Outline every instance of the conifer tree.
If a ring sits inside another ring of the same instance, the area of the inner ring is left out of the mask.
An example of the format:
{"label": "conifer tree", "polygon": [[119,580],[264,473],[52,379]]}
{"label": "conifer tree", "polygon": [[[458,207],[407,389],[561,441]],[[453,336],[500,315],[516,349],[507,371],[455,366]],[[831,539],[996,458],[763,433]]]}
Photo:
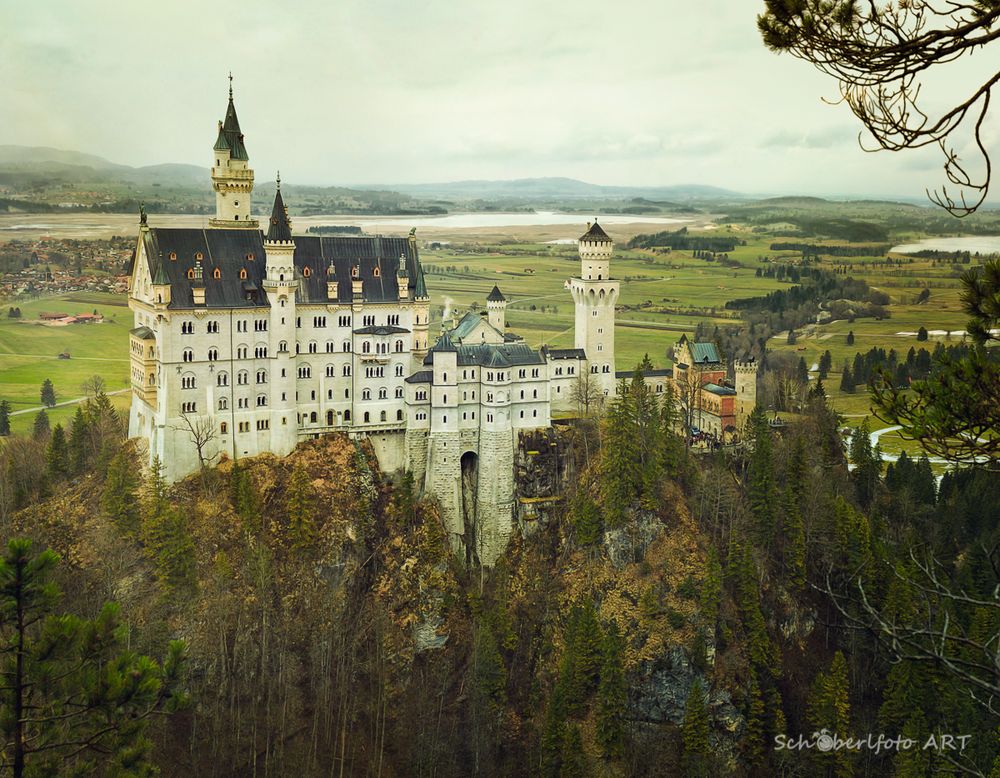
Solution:
{"label": "conifer tree", "polygon": [[705,624],[712,635],[714,633],[719,610],[721,603],[723,570],[716,551],[714,547],[709,547],[706,574],[702,584],[699,600],[700,611]]}
{"label": "conifer tree", "polygon": [[751,415],[749,421],[753,442],[753,448],[750,458],[748,480],[748,494],[754,526],[755,537],[761,548],[770,550],[776,529],[776,506],[777,488],[775,482],[773,467],[773,443],[770,430],[763,412],[758,407]]}
{"label": "conifer tree", "polygon": [[290,533],[295,546],[304,546],[310,543],[315,533],[314,518],[314,500],[312,486],[309,476],[304,464],[300,461],[294,467],[290,478],[286,500]]}
{"label": "conifer tree", "polygon": [[581,546],[588,547],[597,545],[602,537],[603,524],[599,507],[590,496],[585,487],[580,487],[574,498],[570,516],[576,541]]}
{"label": "conifer tree", "polygon": [[561,765],[567,718],[565,703],[563,699],[562,685],[557,681],[547,706],[540,741],[540,753],[541,774],[546,778],[557,778]]}
{"label": "conifer tree", "polygon": [[798,501],[795,496],[792,485],[790,483],[784,492],[782,501],[783,513],[783,534],[785,567],[791,583],[798,588],[804,587],[806,582],[806,548],[804,524]]}
{"label": "conifer tree", "polygon": [[41,440],[47,437],[50,433],[50,428],[48,415],[45,410],[41,410],[35,417],[33,427],[33,436],[35,440]]}
{"label": "conifer tree", "polygon": [[171,591],[187,590],[195,585],[195,552],[193,540],[188,531],[185,514],[171,504],[167,497],[167,487],[159,460],[155,458],[146,490],[141,526],[141,535],[147,554],[155,564],[158,579],[165,588]]}
{"label": "conifer tree", "polygon": [[695,678],[686,700],[684,718],[682,728],[682,741],[683,745],[682,760],[683,775],[687,778],[709,778],[712,774],[710,756],[711,752],[708,710],[705,690],[700,679]]}
{"label": "conifer tree", "polygon": [[50,379],[46,378],[42,384],[40,392],[40,400],[42,405],[48,407],[54,407],[56,404],[56,397],[54,387]]}
{"label": "conifer tree", "polygon": [[126,448],[122,448],[109,464],[101,499],[101,507],[104,514],[122,532],[132,535],[138,534],[140,523],[140,515],[138,493],[140,485],[140,479],[132,456]]}
{"label": "conifer tree", "polygon": [[583,746],[582,736],[579,726],[575,724],[571,724],[566,727],[562,746],[561,765],[558,778],[585,778],[588,774],[586,755]]}
{"label": "conifer tree", "polygon": [[52,431],[46,451],[46,463],[49,476],[53,479],[59,479],[65,477],[68,473],[68,449],[65,434],[61,424],[57,424]]}
{"label": "conifer tree", "polygon": [[230,500],[235,513],[242,520],[245,530],[251,533],[256,533],[260,528],[260,512],[258,496],[250,473],[236,461],[233,465],[230,477]]}
{"label": "conifer tree", "polygon": [[[811,729],[818,731],[827,730],[830,735],[837,735],[844,739],[851,734],[849,692],[847,664],[842,653],[837,651],[827,672],[820,672],[813,683],[807,703],[807,717]],[[824,771],[831,770],[835,778],[849,778],[852,774],[850,753],[846,748],[824,752],[816,750],[815,755],[817,766]]]}
{"label": "conifer tree", "polygon": [[90,460],[90,430],[86,415],[81,405],[77,405],[70,432],[69,446],[70,464],[71,469],[74,474],[80,474],[86,471],[92,464]]}
{"label": "conifer tree", "polygon": [[826,350],[821,357],[818,364],[819,378],[822,380],[827,378],[829,372],[832,367],[832,356],[830,351]]}
{"label": "conifer tree", "polygon": [[581,713],[585,704],[596,687],[600,670],[602,654],[602,630],[592,601],[587,598],[583,605],[574,606],[570,614],[565,635],[565,647],[561,662],[558,682],[567,714],[575,716]]}
{"label": "conifer tree", "polygon": [[743,738],[742,749],[743,761],[751,774],[760,769],[764,762],[765,728],[763,699],[755,673],[751,672],[745,712],[746,727]]}
{"label": "conifer tree", "polygon": [[603,502],[604,514],[609,526],[618,527],[624,523],[628,511],[638,498],[642,475],[638,472],[639,452],[634,415],[627,384],[622,380],[618,395],[610,404],[607,414],[601,461]]}
{"label": "conifer tree", "polygon": [[611,759],[621,758],[624,754],[625,746],[625,719],[627,700],[627,690],[623,662],[624,646],[615,621],[610,621],[605,630],[603,645],[603,653],[597,697],[597,740],[605,757]]}
{"label": "conifer tree", "polygon": [[9,401],[5,400],[0,400],[0,436],[9,436],[11,431],[10,428],[10,417],[11,407]]}
{"label": "conifer tree", "polygon": [[51,577],[59,558],[49,550],[36,555],[29,540],[11,540],[0,562],[0,646],[4,648],[3,672],[0,676],[0,732],[3,744],[2,760],[14,778],[38,775],[153,775],[157,771],[150,758],[152,743],[146,735],[147,721],[154,715],[174,711],[186,701],[179,689],[186,652],[182,642],[172,642],[162,664],[149,657],[138,655],[125,647],[119,607],[109,602],[92,621],[54,612],[61,596]]}
{"label": "conifer tree", "polygon": [[855,492],[859,503],[866,509],[870,507],[876,493],[881,475],[881,455],[877,447],[873,447],[871,443],[870,430],[866,417],[855,431],[852,437],[849,451],[851,460],[855,467],[850,476],[855,486]]}
{"label": "conifer tree", "polygon": [[845,362],[841,376],[840,391],[847,393],[854,393],[856,388],[855,379],[850,368]]}
{"label": "conifer tree", "polygon": [[734,543],[729,554],[729,573],[733,583],[735,596],[744,628],[747,634],[748,646],[751,661],[757,670],[766,671],[777,677],[780,673],[780,658],[777,647],[768,635],[762,611],[760,606],[761,600],[755,564],[747,547]]}
{"label": "conifer tree", "polygon": [[853,345],[855,341],[853,330],[850,330],[846,337],[846,345]]}

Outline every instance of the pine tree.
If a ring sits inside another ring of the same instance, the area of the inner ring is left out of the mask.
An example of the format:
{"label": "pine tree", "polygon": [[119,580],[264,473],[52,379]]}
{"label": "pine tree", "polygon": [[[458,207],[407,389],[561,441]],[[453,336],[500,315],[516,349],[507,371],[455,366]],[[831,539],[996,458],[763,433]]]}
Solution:
{"label": "pine tree", "polygon": [[765,729],[763,697],[755,674],[751,672],[746,708],[744,713],[746,724],[742,745],[743,762],[749,768],[748,772],[753,773],[761,768],[764,762]]}
{"label": "pine tree", "polygon": [[597,686],[601,664],[603,633],[592,601],[587,599],[582,606],[575,606],[571,611],[565,635],[565,647],[560,665],[559,682],[561,689],[561,695],[567,714],[575,716],[582,712],[585,704]]}
{"label": "pine tree", "polygon": [[294,467],[290,479],[286,499],[286,503],[289,520],[289,527],[294,546],[307,546],[311,541],[315,533],[314,518],[314,500],[312,486],[308,472],[302,462],[298,462]]}
{"label": "pine tree", "polygon": [[821,357],[818,364],[819,376],[821,380],[827,378],[829,372],[832,367],[832,356],[830,351],[826,350]]}
{"label": "pine tree", "polygon": [[929,334],[927,329],[923,325],[918,330],[916,338],[917,342],[923,342],[928,340]]}
{"label": "pine tree", "polygon": [[585,488],[580,488],[573,501],[570,517],[574,531],[576,542],[580,545],[586,547],[595,546],[600,542],[603,532],[603,524],[599,507],[590,496]]}
{"label": "pine tree", "polygon": [[11,431],[10,426],[10,417],[11,407],[9,401],[3,399],[0,403],[0,436],[9,436]]}
{"label": "pine tree", "polygon": [[807,364],[805,361],[804,357],[800,357],[796,371],[796,377],[799,382],[804,385],[808,384],[809,380],[809,373]]}
{"label": "pine tree", "polygon": [[162,467],[157,458],[153,464],[142,509],[141,536],[147,554],[155,564],[158,579],[165,588],[171,591],[187,590],[195,586],[195,552],[193,539],[187,529],[186,515],[171,504],[167,496],[167,485],[162,473]]}
{"label": "pine tree", "polygon": [[790,484],[784,493],[782,502],[783,512],[783,534],[785,567],[791,584],[799,588],[804,587],[806,582],[806,572],[805,568],[806,554],[806,548],[804,524],[798,501]]}
{"label": "pine tree", "polygon": [[90,429],[86,416],[82,407],[78,404],[72,423],[69,442],[70,466],[73,473],[78,474],[85,472],[91,466],[90,457],[91,452]]}
{"label": "pine tree", "polygon": [[42,384],[40,392],[40,400],[42,405],[48,407],[54,407],[56,404],[56,397],[54,387],[50,379],[46,378]]}
{"label": "pine tree", "polygon": [[597,697],[597,741],[605,758],[616,759],[624,757],[625,745],[625,718],[627,702],[627,690],[623,662],[624,646],[616,624],[613,620],[606,626],[603,644],[603,653]]}
{"label": "pine tree", "polygon": [[773,468],[773,440],[763,412],[758,408],[751,415],[749,421],[753,442],[753,449],[750,457],[748,481],[748,494],[756,539],[762,548],[769,550],[773,542],[776,526],[775,505],[777,494]]}
{"label": "pine tree", "polygon": [[0,680],[0,729],[4,736],[2,760],[15,778],[31,775],[153,775],[156,771],[150,754],[153,745],[145,733],[150,716],[174,711],[186,701],[179,689],[186,652],[182,642],[172,642],[163,663],[127,650],[119,607],[107,603],[92,621],[54,612],[61,595],[51,578],[59,558],[49,550],[35,555],[30,540],[11,540],[0,563],[0,640],[13,653]]}
{"label": "pine tree", "polygon": [[[848,674],[846,661],[841,651],[836,651],[828,672],[820,672],[813,683],[807,703],[807,717],[811,729],[818,731],[827,730],[829,734],[845,738],[851,734]],[[831,769],[836,778],[849,778],[852,774],[850,753],[846,748],[824,752],[816,750],[815,757],[818,766],[824,771]]]}
{"label": "pine tree", "polygon": [[230,499],[234,512],[242,521],[246,532],[255,533],[260,529],[261,518],[258,496],[250,473],[236,461],[233,465],[230,477]]}
{"label": "pine tree", "polygon": [[35,440],[41,440],[47,437],[50,433],[50,428],[48,415],[45,410],[41,410],[35,417],[33,427],[33,436]]}
{"label": "pine tree", "polygon": [[101,508],[105,516],[123,533],[134,535],[140,530],[140,515],[138,495],[140,480],[133,457],[126,448],[122,448],[109,464],[101,499]]}
{"label": "pine tree", "polygon": [[855,341],[855,337],[852,329],[846,336],[846,345],[853,345]]}
{"label": "pine tree", "polygon": [[639,443],[637,439],[635,419],[627,384],[623,380],[619,386],[619,394],[611,403],[607,413],[601,461],[604,516],[609,526],[618,527],[624,524],[627,512],[633,506],[639,495],[641,473],[637,472],[639,460]]}
{"label": "pine tree", "polygon": [[565,705],[562,695],[562,688],[558,680],[546,709],[545,718],[540,739],[541,773],[545,778],[557,778],[561,765],[567,718]]}
{"label": "pine tree", "polygon": [[68,473],[68,449],[65,434],[61,424],[57,424],[52,431],[46,451],[46,463],[49,476],[53,479],[59,479],[65,477]]}
{"label": "pine tree", "polygon": [[840,391],[847,393],[854,393],[856,386],[854,377],[849,366],[845,363],[842,372],[840,387]]}
{"label": "pine tree", "polygon": [[728,563],[730,576],[733,583],[735,597],[744,629],[747,634],[749,654],[754,667],[761,672],[766,671],[776,678],[780,673],[780,657],[778,648],[771,640],[767,632],[766,625],[760,605],[761,599],[756,567],[748,549],[735,542],[730,550]]}
{"label": "pine tree", "polygon": [[583,778],[588,774],[586,756],[583,746],[582,736],[578,725],[573,724],[566,727],[562,747],[561,764],[559,778]]}
{"label": "pine tree", "polygon": [[682,728],[682,740],[683,744],[682,761],[683,775],[687,778],[707,778],[712,775],[710,755],[711,753],[709,723],[706,695],[700,679],[696,678],[691,686],[685,705],[685,713]]}
{"label": "pine tree", "polygon": [[851,474],[858,502],[866,509],[870,507],[876,493],[881,475],[881,455],[877,447],[872,447],[870,429],[866,417],[852,435],[849,454],[851,461],[854,465],[854,469]]}
{"label": "pine tree", "polygon": [[816,383],[809,392],[809,397],[825,400],[827,396],[822,379],[817,379]]}

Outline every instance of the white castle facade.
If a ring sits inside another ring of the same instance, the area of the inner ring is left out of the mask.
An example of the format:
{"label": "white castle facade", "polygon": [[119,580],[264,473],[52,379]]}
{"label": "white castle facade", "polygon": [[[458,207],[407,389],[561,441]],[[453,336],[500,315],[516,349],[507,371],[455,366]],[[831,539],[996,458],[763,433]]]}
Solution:
{"label": "white castle facade", "polygon": [[496,286],[488,297],[485,315],[472,312],[446,326],[432,343],[429,318],[430,302],[415,238],[293,235],[279,186],[265,231],[253,217],[250,208],[254,177],[230,91],[229,104],[214,147],[212,178],[218,208],[207,229],[150,227],[143,213],[130,277],[128,302],[135,315],[130,337],[132,389],[129,435],[146,441],[150,460],[158,457],[168,480],[176,480],[225,454],[237,459],[262,453],[289,454],[300,440],[335,431],[370,439],[384,471],[411,470],[421,491],[437,499],[455,550],[470,550],[483,564],[492,565],[512,532],[514,504],[514,453],[520,432],[549,427],[554,410],[575,408],[581,383],[598,396],[612,394],[615,383],[614,319],[620,284],[609,275],[614,243],[595,221],[579,240],[580,274],[565,283],[575,303],[575,349],[533,349],[505,327],[506,300]]}

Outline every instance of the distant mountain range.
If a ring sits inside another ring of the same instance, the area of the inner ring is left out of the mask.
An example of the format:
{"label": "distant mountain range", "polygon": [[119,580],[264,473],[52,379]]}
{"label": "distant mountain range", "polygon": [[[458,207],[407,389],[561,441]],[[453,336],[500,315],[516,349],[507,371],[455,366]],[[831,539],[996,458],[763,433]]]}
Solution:
{"label": "distant mountain range", "polygon": [[71,182],[117,182],[145,186],[159,185],[185,188],[204,187],[209,179],[209,168],[192,165],[172,163],[135,167],[115,163],[96,155],[47,147],[31,147],[15,145],[0,145],[0,173],[8,177],[39,177],[49,180]]}
{"label": "distant mountain range", "polygon": [[[708,200],[742,200],[745,196],[733,191],[710,186],[688,185],[655,187],[605,186],[563,177],[505,180],[469,180],[443,183],[330,186],[289,187],[290,191],[300,190],[316,193],[326,190],[394,192],[420,199],[526,201],[634,199],[639,198],[662,204]],[[186,164],[164,164],[134,167],[113,162],[97,155],[48,147],[32,147],[16,145],[0,145],[0,182],[48,181],[52,183],[121,183],[145,188],[153,186],[205,190],[210,177],[209,168]]]}
{"label": "distant mountain range", "polygon": [[642,198],[652,200],[679,201],[733,199],[743,199],[743,195],[733,191],[705,185],[649,186],[612,186],[593,184],[567,177],[545,177],[507,180],[471,180],[452,182],[417,184],[394,184],[391,188],[400,192],[423,197],[469,199],[509,198],[526,199],[619,199]]}

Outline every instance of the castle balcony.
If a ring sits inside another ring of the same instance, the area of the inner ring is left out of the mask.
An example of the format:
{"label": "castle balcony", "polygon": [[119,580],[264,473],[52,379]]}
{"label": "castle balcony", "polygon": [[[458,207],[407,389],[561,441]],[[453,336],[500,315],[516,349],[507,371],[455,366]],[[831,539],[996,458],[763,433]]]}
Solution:
{"label": "castle balcony", "polygon": [[392,354],[387,353],[385,354],[357,354],[361,362],[367,364],[387,365],[391,360]]}
{"label": "castle balcony", "polygon": [[212,167],[212,176],[213,180],[224,181],[228,179],[238,179],[250,181],[254,180],[254,171],[251,169]]}

